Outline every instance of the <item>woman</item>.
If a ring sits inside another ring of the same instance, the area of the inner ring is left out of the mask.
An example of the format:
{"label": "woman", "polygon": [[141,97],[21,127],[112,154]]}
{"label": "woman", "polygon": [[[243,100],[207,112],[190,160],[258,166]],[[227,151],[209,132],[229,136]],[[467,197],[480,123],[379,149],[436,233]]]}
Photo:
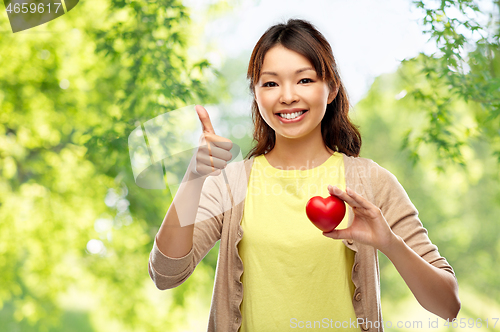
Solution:
{"label": "woman", "polygon": [[[254,96],[253,111],[255,146],[244,161],[226,165],[231,158],[232,141],[216,135],[206,111],[200,106],[196,107],[203,129],[202,144],[192,162],[156,237],[149,264],[150,275],[159,289],[176,287],[187,279],[199,262],[220,238],[221,242],[208,331],[281,331],[296,328],[339,328],[349,331],[382,331],[377,250],[383,252],[393,263],[421,305],[428,310],[445,319],[454,319],[460,308],[457,283],[452,269],[430,241],[417,216],[417,211],[394,176],[371,160],[358,157],[361,144],[360,134],[348,118],[349,103],[328,42],[309,22],[290,19],[286,24],[275,25],[266,31],[253,50],[248,69],[251,90]],[[309,197],[335,195],[348,204],[348,215],[336,230],[321,234],[307,219],[304,208]]]}

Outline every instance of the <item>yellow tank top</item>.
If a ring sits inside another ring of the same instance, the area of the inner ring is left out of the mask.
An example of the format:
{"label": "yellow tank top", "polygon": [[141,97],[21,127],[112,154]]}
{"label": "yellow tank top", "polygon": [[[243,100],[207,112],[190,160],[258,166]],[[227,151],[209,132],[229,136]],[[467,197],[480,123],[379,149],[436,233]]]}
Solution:
{"label": "yellow tank top", "polygon": [[[335,185],[345,190],[344,168],[342,154],[336,152],[322,165],[306,170],[281,170],[270,165],[264,155],[255,157],[250,176],[241,224],[244,232],[243,238],[238,245],[239,253],[243,261],[244,271],[241,278],[244,292],[241,305],[242,321],[240,332],[259,331],[285,331],[296,328],[305,328],[309,330],[318,330],[343,325],[348,327],[341,330],[359,332],[359,328],[350,328],[351,324],[356,318],[352,302],[354,286],[351,280],[351,274],[354,258],[354,252],[347,248],[341,241],[328,238],[310,222],[305,212],[306,203],[313,196],[328,197],[328,184]],[[347,215],[338,228],[347,228]]]}

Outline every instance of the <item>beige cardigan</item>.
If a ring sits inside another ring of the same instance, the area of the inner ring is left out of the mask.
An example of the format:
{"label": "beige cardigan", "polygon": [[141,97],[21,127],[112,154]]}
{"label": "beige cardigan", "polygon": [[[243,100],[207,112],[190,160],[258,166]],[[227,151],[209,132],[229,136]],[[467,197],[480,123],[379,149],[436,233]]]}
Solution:
{"label": "beige cardigan", "polygon": [[[207,178],[203,186],[194,232],[193,247],[187,255],[181,258],[169,258],[159,251],[155,241],[149,260],[149,273],[156,286],[162,290],[176,287],[184,282],[193,272],[196,266],[214,245],[221,240],[208,327],[208,331],[238,331],[241,321],[240,305],[243,295],[243,286],[240,279],[243,272],[243,264],[238,252],[237,245],[244,233],[240,225],[251,167],[254,159],[252,158],[229,164],[225,169],[229,185],[227,185],[222,172],[219,176]],[[398,235],[418,254],[430,264],[454,274],[453,269],[439,253],[437,247],[431,243],[418,217],[418,212],[394,175],[371,160],[343,155],[344,161],[346,185],[379,207],[394,233]],[[372,247],[348,240],[342,240],[345,245],[356,253],[352,273],[352,280],[356,288],[352,301],[361,329],[365,331],[383,331],[380,296],[379,272],[377,250]],[[350,206],[348,225],[352,224],[353,212]]]}

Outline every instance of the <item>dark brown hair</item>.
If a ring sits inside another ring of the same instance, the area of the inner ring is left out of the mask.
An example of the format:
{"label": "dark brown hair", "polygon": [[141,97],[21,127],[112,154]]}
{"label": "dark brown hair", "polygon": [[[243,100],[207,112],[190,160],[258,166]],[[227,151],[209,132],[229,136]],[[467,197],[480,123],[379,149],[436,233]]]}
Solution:
{"label": "dark brown hair", "polygon": [[356,126],[351,123],[348,115],[349,109],[349,100],[343,84],[338,73],[334,57],[329,43],[319,31],[309,22],[297,19],[291,19],[285,24],[278,24],[271,27],[260,38],[253,50],[249,63],[247,77],[250,81],[250,89],[254,97],[252,105],[252,116],[254,127],[253,140],[258,143],[251,149],[246,158],[267,153],[275,147],[275,132],[264,120],[260,114],[256,100],[254,87],[259,80],[265,54],[268,50],[277,45],[281,45],[306,57],[313,65],[319,78],[327,82],[332,92],[338,87],[338,92],[334,100],[328,105],[323,119],[321,123],[321,129],[323,140],[327,147],[334,151],[340,152],[350,156],[358,156],[360,151],[362,141],[361,136]]}

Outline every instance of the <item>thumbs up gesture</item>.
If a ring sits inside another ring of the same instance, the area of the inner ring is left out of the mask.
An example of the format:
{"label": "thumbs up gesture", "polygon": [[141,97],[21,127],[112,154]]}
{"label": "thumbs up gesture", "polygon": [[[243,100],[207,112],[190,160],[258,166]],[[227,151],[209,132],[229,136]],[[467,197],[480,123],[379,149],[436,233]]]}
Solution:
{"label": "thumbs up gesture", "polygon": [[203,132],[200,138],[199,148],[197,150],[194,162],[189,166],[193,165],[191,171],[198,176],[216,176],[220,174],[222,169],[223,169],[227,166],[227,162],[232,159],[231,149],[233,144],[229,139],[216,135],[213,127],[211,123],[209,115],[205,108],[197,104],[195,108],[201,123]]}

